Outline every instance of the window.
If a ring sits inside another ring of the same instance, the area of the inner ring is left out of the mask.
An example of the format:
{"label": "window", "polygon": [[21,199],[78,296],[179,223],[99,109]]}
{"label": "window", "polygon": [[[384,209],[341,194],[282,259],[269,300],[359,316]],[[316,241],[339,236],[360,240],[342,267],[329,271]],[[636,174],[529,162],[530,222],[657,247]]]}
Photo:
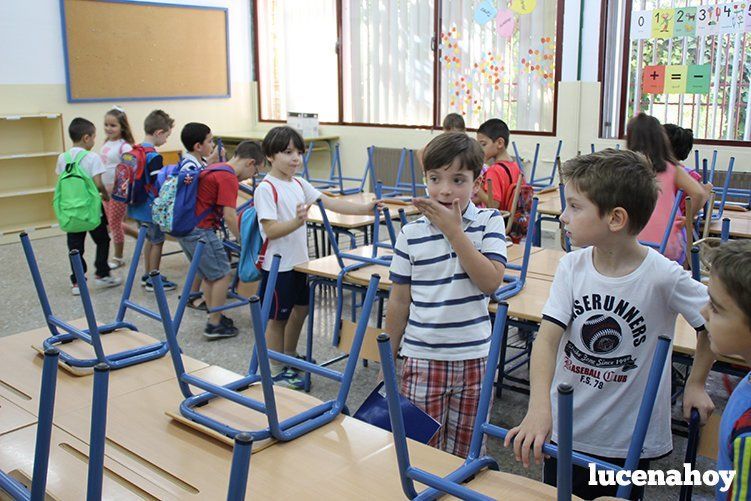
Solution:
{"label": "window", "polygon": [[442,30],[440,35],[441,57],[441,115],[456,111],[464,116],[468,127],[475,128],[490,117],[500,117],[514,130],[549,132],[554,131],[555,89],[557,78],[557,22],[558,2],[554,0],[539,0],[532,13],[522,14],[504,9],[489,22],[480,25],[475,19],[475,14],[482,0],[451,0],[442,3]]}
{"label": "window", "polygon": [[[607,71],[603,88],[615,88],[620,90],[603,96],[603,120],[600,131],[604,137],[622,137],[627,120],[641,110],[665,122],[693,129],[695,138],[713,141],[751,141],[751,101],[749,94],[751,75],[751,26],[744,24],[744,17],[751,14],[742,10],[751,8],[748,2],[719,3],[696,0],[621,0],[611,3],[609,29],[618,31],[626,64],[621,71],[611,69],[609,80]],[[630,16],[618,16],[619,9]],[[606,56],[605,65],[613,59]],[[628,26],[624,17],[631,17]],[[606,54],[618,49],[606,49]]]}
{"label": "window", "polygon": [[474,0],[258,0],[257,5],[258,65],[260,120],[285,120],[287,111],[318,112],[321,122],[429,127],[439,127],[443,116],[452,112],[462,113],[469,128],[475,128],[490,117],[502,117],[513,130],[553,134],[555,130],[555,111],[560,62],[560,27],[563,0],[512,0],[482,20],[475,17],[486,2]]}
{"label": "window", "polygon": [[260,120],[286,120],[288,111],[319,113],[319,121],[332,122],[338,121],[338,88],[337,25],[336,0],[258,0],[256,30],[258,35],[257,52],[260,108]]}
{"label": "window", "polygon": [[352,0],[343,2],[343,43],[344,121],[352,123],[391,124],[430,126],[433,121],[433,51],[431,47],[431,40],[434,28],[434,6],[431,0]]}

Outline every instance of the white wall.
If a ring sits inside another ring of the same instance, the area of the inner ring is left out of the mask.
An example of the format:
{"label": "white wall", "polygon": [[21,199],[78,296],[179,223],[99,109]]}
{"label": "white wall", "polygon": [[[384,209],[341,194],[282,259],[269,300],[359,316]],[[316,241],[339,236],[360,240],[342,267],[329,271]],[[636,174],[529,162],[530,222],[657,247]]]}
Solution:
{"label": "white wall", "polygon": [[[67,103],[67,96],[59,0],[0,0],[0,105],[0,114],[17,114],[41,112],[62,112],[65,124],[78,115],[98,124],[102,122],[104,113],[115,103]],[[251,95],[251,17],[249,0],[181,0],[177,1],[151,0],[156,3],[202,5],[228,8],[231,91],[231,98],[205,99],[138,101],[121,104],[126,110],[138,141],[142,134],[141,125],[146,115],[153,109],[164,108],[176,121],[176,130],[165,149],[182,149],[179,140],[179,131],[183,124],[190,121],[206,122],[213,129],[236,130],[249,129],[253,123],[255,94]]]}

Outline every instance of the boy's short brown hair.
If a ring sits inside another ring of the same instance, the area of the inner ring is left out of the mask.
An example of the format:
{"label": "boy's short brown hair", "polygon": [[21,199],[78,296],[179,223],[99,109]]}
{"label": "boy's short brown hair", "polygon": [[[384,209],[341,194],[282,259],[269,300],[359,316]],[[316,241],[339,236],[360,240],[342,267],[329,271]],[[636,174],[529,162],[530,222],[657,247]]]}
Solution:
{"label": "boy's short brown hair", "polygon": [[713,256],[711,271],[712,275],[720,279],[723,286],[736,303],[739,308],[745,315],[747,324],[751,327],[751,240],[734,240],[720,245]]}
{"label": "boy's short brown hair", "polygon": [[174,120],[165,112],[161,110],[154,110],[145,118],[144,125],[144,129],[145,133],[150,135],[155,133],[159,130],[170,131],[174,126]]}
{"label": "boy's short brown hair", "polygon": [[580,156],[565,162],[561,168],[561,174],[564,181],[572,184],[598,207],[601,217],[617,207],[622,207],[628,214],[628,233],[634,235],[638,234],[648,223],[656,204],[659,190],[655,175],[650,163],[643,154],[626,150],[608,149],[594,153]]}
{"label": "boy's short brown hair", "polygon": [[476,140],[461,132],[447,132],[439,135],[429,142],[423,151],[423,167],[426,172],[430,170],[448,167],[458,158],[462,170],[471,170],[475,179],[481,174],[484,157],[483,149]]}

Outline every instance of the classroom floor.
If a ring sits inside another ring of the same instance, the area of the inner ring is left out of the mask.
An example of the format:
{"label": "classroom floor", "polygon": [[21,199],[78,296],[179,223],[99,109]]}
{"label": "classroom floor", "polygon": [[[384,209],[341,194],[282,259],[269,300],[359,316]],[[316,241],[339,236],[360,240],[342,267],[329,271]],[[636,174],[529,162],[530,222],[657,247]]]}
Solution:
{"label": "classroom floor", "polygon": [[[10,335],[44,326],[42,315],[20,244],[0,245],[0,262],[4,263],[4,271],[0,287],[0,336]],[[202,333],[205,321],[205,313],[187,309],[179,336],[185,354],[210,364],[215,364],[239,373],[246,372],[253,341],[250,326],[249,309],[230,310],[229,314],[240,329],[240,335],[234,338],[207,342]],[[32,241],[53,310],[59,316],[68,320],[84,316],[79,299],[71,295],[68,279],[69,271],[65,238],[61,236]],[[338,353],[330,346],[335,302],[332,292],[318,298],[315,330],[314,357],[319,361],[331,358]],[[492,411],[492,422],[505,427],[512,427],[520,422],[526,411],[528,396],[510,391],[504,391],[502,399],[495,401]],[[375,385],[379,367],[376,363],[366,368],[359,365],[349,397],[349,409],[356,410]],[[539,479],[541,475],[540,467],[525,469],[514,461],[512,453],[504,449],[498,441],[492,440],[488,445],[488,452],[498,459],[504,471]],[[119,301],[122,287],[93,291],[93,300],[98,317],[105,322],[114,318]],[[161,272],[180,285],[188,264],[182,254],[164,257]],[[653,464],[656,469],[682,469],[685,439],[674,436],[674,454]],[[719,375],[711,374],[710,379],[710,393],[718,409],[723,408],[728,397]],[[312,394],[321,399],[333,398],[338,387],[332,382],[314,376]],[[677,499],[679,487],[653,487],[647,489],[646,499],[665,500]],[[129,317],[145,332],[156,338],[164,339],[161,326],[156,322],[134,315]],[[139,286],[134,286],[132,299],[157,309],[152,295]],[[694,489],[694,499],[713,499],[713,490],[707,487]],[[713,468],[715,463],[700,457],[697,468],[703,470]],[[94,247],[92,240],[87,240],[86,258],[93,259]],[[172,309],[177,305],[178,291],[171,291],[168,296]],[[180,249],[175,242],[167,242],[165,252]],[[126,254],[132,251],[133,243],[129,240],[126,244]],[[546,239],[544,246],[554,246],[553,239]],[[674,415],[680,415],[680,406],[676,405]]]}

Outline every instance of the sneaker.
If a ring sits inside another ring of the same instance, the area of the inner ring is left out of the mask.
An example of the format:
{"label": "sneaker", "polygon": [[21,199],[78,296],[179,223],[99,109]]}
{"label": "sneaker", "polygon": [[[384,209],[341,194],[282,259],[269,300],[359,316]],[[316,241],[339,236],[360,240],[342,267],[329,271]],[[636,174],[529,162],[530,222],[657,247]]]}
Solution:
{"label": "sneaker", "polygon": [[143,288],[144,287],[147,285],[149,279],[149,275],[148,273],[141,276],[140,283]]}
{"label": "sneaker", "polygon": [[304,382],[297,373],[285,367],[281,372],[272,378],[275,384],[279,384],[281,386],[300,391],[304,389]]}
{"label": "sneaker", "polygon": [[71,290],[72,295],[75,296],[80,296],[80,290],[77,284],[76,285],[72,285]]}
{"label": "sneaker", "polygon": [[[162,284],[164,290],[167,291],[175,290],[177,288],[177,284],[168,280],[165,276],[161,276]],[[145,284],[145,291],[153,292],[154,289],[151,277],[148,277]]]}
{"label": "sneaker", "polygon": [[120,277],[110,276],[103,277],[95,277],[95,284],[100,287],[105,288],[114,287],[119,285],[122,283],[122,279]]}
{"label": "sneaker", "polygon": [[220,315],[220,325],[227,327],[234,327],[234,323],[232,319],[224,315]]}
{"label": "sneaker", "polygon": [[125,266],[125,261],[120,258],[114,257],[108,263],[108,265],[112,271],[119,268]]}
{"label": "sneaker", "polygon": [[238,330],[236,327],[223,325],[221,323],[218,325],[214,325],[207,322],[204,332],[204,336],[209,339],[213,340],[214,339],[234,337],[238,334]]}
{"label": "sneaker", "polygon": [[[302,360],[306,360],[306,358],[305,356],[300,354],[297,354],[296,353],[295,358]],[[317,362],[312,356],[310,362],[314,364],[317,364]]]}

